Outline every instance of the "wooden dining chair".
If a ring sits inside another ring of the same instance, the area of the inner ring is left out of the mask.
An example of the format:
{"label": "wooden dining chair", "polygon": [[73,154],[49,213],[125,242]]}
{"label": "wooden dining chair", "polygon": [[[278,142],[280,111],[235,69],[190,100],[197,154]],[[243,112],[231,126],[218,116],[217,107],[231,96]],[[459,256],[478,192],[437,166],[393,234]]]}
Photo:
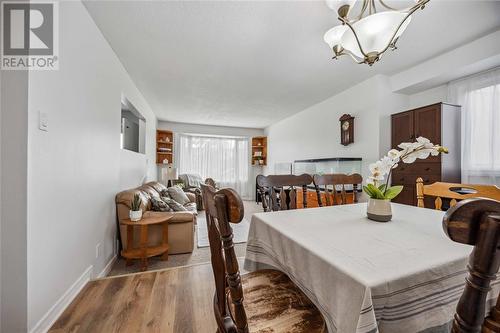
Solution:
{"label": "wooden dining chair", "polygon": [[320,333],[326,332],[326,326],[322,315],[303,292],[282,272],[270,269],[253,272],[240,276],[238,261],[234,249],[232,229],[230,223],[236,224],[242,221],[244,214],[244,207],[240,196],[232,189],[226,188],[216,191],[212,186],[201,184],[205,206],[212,265],[215,281],[214,311],[219,333],[273,332],[278,333],[294,332],[299,333],[303,332]]}
{"label": "wooden dining chair", "polygon": [[443,206],[443,199],[449,200],[449,206],[452,207],[456,205],[458,201],[470,198],[476,198],[478,197],[487,198],[500,201],[500,189],[493,185],[475,185],[451,183],[438,182],[428,185],[424,185],[423,179],[419,177],[416,181],[417,205],[419,207],[425,207],[425,197],[435,197],[434,204],[436,210],[442,210]]}
{"label": "wooden dining chair", "polygon": [[300,188],[302,193],[303,207],[307,209],[307,186],[312,183],[312,177],[308,174],[303,174],[301,175],[272,175],[266,176],[262,175],[258,175],[256,179],[258,191],[259,191],[262,201],[263,208],[265,212],[271,211],[288,210],[297,208],[297,189]]}
{"label": "wooden dining chair", "polygon": [[313,181],[317,195],[318,205],[322,208],[326,203],[326,206],[330,206],[340,204],[345,204],[349,203],[346,189],[346,185],[352,186],[352,202],[357,203],[358,201],[357,194],[359,185],[362,184],[363,180],[362,176],[358,174],[347,175],[345,174],[326,174],[322,175],[316,174],[313,177]]}
{"label": "wooden dining chair", "polygon": [[491,281],[495,278],[500,266],[500,202],[494,200],[479,198],[463,200],[448,210],[443,219],[443,228],[448,237],[455,242],[475,246],[469,258],[468,271],[465,288],[458,303],[454,317],[452,329],[452,333],[485,333],[500,332],[500,299],[497,298],[496,306],[492,309],[488,318],[484,319],[485,315],[486,303]]}
{"label": "wooden dining chair", "polygon": [[205,184],[210,186],[214,188],[214,189],[218,189],[218,188],[214,179],[212,178],[206,178],[205,180]]}

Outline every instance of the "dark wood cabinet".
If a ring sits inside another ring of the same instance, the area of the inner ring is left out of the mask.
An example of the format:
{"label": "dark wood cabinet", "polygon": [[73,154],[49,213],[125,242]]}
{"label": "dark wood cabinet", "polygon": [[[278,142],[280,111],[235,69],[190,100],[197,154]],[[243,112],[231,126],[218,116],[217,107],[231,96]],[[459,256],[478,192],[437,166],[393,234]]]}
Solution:
{"label": "dark wood cabinet", "polygon": [[404,112],[392,115],[392,148],[396,148],[399,143],[404,142],[409,142],[414,141],[414,117],[413,112],[409,111],[410,112]]}
{"label": "dark wood cabinet", "polygon": [[391,115],[392,148],[396,148],[401,142],[414,142],[419,135],[428,138],[431,142],[445,146],[449,149],[449,154],[429,158],[425,160],[418,160],[412,164],[399,163],[398,168],[394,170],[391,181],[393,185],[404,185],[403,191],[393,202],[411,205],[416,205],[416,178],[422,177],[425,185],[439,181],[459,183],[461,178],[460,165],[460,107],[444,103],[439,103]]}
{"label": "dark wood cabinet", "polygon": [[412,205],[416,205],[416,200],[417,202],[416,195],[416,190],[414,186],[404,186],[402,192],[392,201],[394,202],[408,204]]}
{"label": "dark wood cabinet", "polygon": [[422,136],[428,138],[431,142],[436,143],[441,143],[441,105],[433,105],[413,110],[414,118],[414,128],[415,138]]}

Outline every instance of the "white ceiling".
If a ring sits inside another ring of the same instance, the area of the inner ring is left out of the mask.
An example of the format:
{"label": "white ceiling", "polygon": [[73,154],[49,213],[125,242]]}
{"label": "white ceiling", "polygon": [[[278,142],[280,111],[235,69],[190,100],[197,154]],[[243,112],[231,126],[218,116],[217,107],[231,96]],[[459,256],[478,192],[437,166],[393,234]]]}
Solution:
{"label": "white ceiling", "polygon": [[372,67],[354,64],[349,58],[331,61],[331,52],[322,39],[324,32],[337,23],[336,17],[323,1],[137,1],[91,1],[84,4],[160,120],[203,124],[261,128],[300,111],[376,74],[392,74],[461,45],[500,28],[500,1],[440,1],[432,0],[423,11],[417,12],[406,32],[399,41],[397,51],[388,53],[381,61]]}

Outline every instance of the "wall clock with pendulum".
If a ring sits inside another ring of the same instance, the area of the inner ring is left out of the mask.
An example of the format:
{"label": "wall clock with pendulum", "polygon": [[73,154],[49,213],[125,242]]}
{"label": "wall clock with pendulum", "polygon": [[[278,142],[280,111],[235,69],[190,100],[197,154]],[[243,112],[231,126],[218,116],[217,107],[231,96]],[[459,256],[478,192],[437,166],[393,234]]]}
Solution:
{"label": "wall clock with pendulum", "polygon": [[344,114],[343,116],[339,118],[341,130],[341,144],[345,146],[350,145],[348,144],[354,143],[354,117],[348,114]]}

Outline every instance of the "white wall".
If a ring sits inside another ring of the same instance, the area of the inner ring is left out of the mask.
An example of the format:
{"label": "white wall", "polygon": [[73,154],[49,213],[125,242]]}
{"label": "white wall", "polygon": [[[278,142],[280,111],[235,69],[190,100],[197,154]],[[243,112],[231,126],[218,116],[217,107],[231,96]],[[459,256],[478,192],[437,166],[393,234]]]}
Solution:
{"label": "white wall", "polygon": [[[156,178],[155,155],[155,140],[156,118],[149,106],[94,23],[81,2],[60,2],[59,16],[60,24],[60,69],[56,71],[32,71],[29,76],[28,228],[28,328],[39,332],[49,324],[54,312],[47,313],[73,284],[99,274],[114,256],[116,229],[114,197],[121,190],[140,185],[143,181]],[[121,93],[146,117],[146,155],[120,149]],[[38,111],[47,112],[49,116],[49,129],[46,133],[38,129]],[[96,257],[96,244],[100,244],[100,254]]]}
{"label": "white wall", "polygon": [[158,121],[158,128],[168,130],[179,133],[187,133],[198,134],[213,135],[236,136],[247,137],[260,136],[264,135],[264,130],[262,129],[233,127],[219,126],[203,125],[182,123],[165,121]]}
{"label": "white wall", "polygon": [[[368,165],[382,156],[391,148],[391,114],[400,112],[431,104],[447,101],[447,85],[442,85],[417,93],[409,95],[393,93],[391,83],[391,78],[383,75],[377,75],[330,98],[266,128],[268,139],[269,150],[268,167],[264,170],[268,174],[274,173],[274,164],[281,162],[292,162],[298,159],[303,159],[333,157],[362,157],[364,162],[362,173],[365,178],[368,174]],[[343,113],[349,113],[355,117],[355,124],[354,143],[346,147],[340,145],[340,127],[338,119]]]}
{"label": "white wall", "polygon": [[[366,176],[368,164],[378,159],[381,155],[380,150],[387,145],[386,140],[380,140],[379,132],[382,117],[400,110],[401,106],[407,104],[407,97],[397,94],[393,94],[388,91],[387,78],[378,75],[338,94],[301,112],[270,126],[265,130],[268,136],[269,154],[269,163],[265,173],[274,173],[274,163],[285,162],[292,162],[297,159],[303,159],[337,157],[363,157],[362,174]],[[340,144],[340,126],[339,119],[345,112],[355,116],[354,143],[346,147]],[[388,130],[385,122],[383,129]]]}
{"label": "white wall", "polygon": [[447,102],[447,84],[441,85],[437,87],[426,90],[409,96],[409,109],[418,108],[416,107],[424,106],[440,102]]}
{"label": "white wall", "polygon": [[475,39],[454,49],[427,60],[421,63],[394,74],[390,78],[392,91],[407,94],[415,94],[439,86],[456,79],[493,68],[500,65],[500,29],[483,36]]}
{"label": "white wall", "polygon": [[0,305],[1,311],[0,332],[25,332],[27,325],[27,251],[26,247],[27,239],[27,213],[26,209],[27,195],[27,160],[28,140],[27,129],[28,107],[28,71],[2,71],[1,77],[0,148],[1,153],[0,164],[0,194],[1,200],[0,211],[1,215],[0,250],[1,273],[0,278]]}

